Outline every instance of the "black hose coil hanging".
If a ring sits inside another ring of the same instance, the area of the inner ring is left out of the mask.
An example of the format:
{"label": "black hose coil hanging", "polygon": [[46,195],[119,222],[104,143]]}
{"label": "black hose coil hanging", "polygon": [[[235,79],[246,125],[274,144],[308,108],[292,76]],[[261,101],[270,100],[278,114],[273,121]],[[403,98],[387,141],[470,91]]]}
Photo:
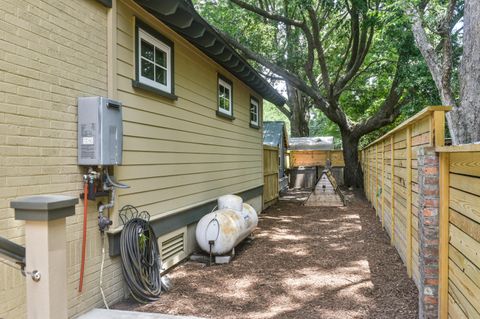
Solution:
{"label": "black hose coil hanging", "polygon": [[124,224],[120,239],[120,251],[122,262],[122,269],[125,280],[128,286],[133,298],[139,302],[144,303],[155,301],[159,299],[161,291],[161,280],[160,271],[161,265],[158,246],[155,234],[149,223],[149,214],[145,212],[138,213],[137,209],[130,205],[126,205],[120,211],[120,216]]}

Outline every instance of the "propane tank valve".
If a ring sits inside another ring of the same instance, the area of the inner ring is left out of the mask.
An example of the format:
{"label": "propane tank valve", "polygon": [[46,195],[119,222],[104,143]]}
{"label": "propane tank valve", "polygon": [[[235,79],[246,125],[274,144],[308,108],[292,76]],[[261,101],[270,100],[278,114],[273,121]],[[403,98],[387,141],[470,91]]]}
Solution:
{"label": "propane tank valve", "polygon": [[215,242],[214,240],[210,240],[208,241],[210,249],[209,252],[209,266],[213,265],[212,264],[212,247],[214,246]]}

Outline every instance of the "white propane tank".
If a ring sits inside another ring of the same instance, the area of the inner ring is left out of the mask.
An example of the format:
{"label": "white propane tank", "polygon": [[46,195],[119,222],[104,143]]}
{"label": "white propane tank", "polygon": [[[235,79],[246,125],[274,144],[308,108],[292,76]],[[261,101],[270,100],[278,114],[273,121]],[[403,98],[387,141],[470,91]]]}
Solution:
{"label": "white propane tank", "polygon": [[237,211],[241,211],[242,209],[243,200],[240,196],[234,195],[225,195],[220,197],[219,197],[217,201],[217,206],[219,210],[224,209],[232,209]]}
{"label": "white propane tank", "polygon": [[254,208],[250,205],[246,203],[243,203],[242,208],[242,215],[248,225],[248,228],[255,229],[258,224],[258,216]]}
{"label": "white propane tank", "polygon": [[210,254],[210,241],[212,241],[211,252],[214,255],[221,255],[230,252],[233,248],[250,234],[254,230],[258,223],[258,217],[254,208],[248,204],[241,204],[242,211],[226,208],[217,210],[204,216],[198,223],[196,229],[196,236],[197,242],[201,249]]}

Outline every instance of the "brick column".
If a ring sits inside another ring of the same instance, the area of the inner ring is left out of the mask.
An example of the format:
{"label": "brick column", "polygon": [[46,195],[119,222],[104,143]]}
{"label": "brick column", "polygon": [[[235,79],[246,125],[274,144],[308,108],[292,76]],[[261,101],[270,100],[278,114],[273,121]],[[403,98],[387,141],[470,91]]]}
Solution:
{"label": "brick column", "polygon": [[439,249],[439,157],[434,147],[424,147],[418,149],[418,169],[419,191],[418,215],[419,243],[419,258],[420,276],[419,299],[419,318],[438,319],[438,279],[439,274],[438,269],[439,261],[438,257]]}

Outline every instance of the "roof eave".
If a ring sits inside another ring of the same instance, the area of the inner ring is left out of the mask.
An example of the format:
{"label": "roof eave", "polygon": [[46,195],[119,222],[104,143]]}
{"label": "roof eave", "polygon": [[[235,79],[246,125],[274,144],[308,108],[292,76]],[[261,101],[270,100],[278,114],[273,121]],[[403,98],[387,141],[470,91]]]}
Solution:
{"label": "roof eave", "polygon": [[158,19],[166,24],[176,32],[186,39],[212,59],[230,72],[251,88],[265,99],[276,105],[281,105],[285,104],[285,98],[282,96],[244,59],[216,32],[214,28],[203,19],[195,10],[191,4],[184,0],[134,0],[141,6],[148,11]]}

